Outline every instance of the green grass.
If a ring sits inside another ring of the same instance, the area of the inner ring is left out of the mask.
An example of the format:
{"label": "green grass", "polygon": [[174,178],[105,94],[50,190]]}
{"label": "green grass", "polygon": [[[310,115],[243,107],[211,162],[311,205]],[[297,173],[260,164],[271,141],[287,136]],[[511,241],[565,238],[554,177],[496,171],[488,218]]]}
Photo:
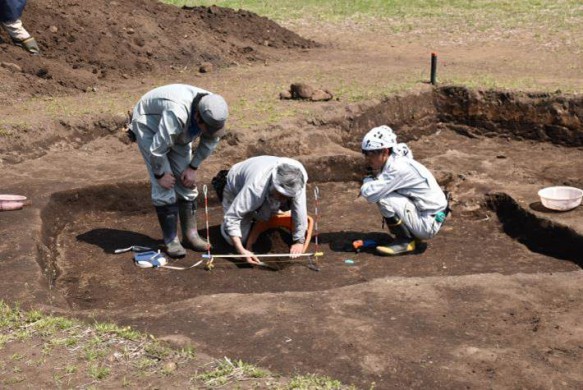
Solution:
{"label": "green grass", "polygon": [[93,379],[97,380],[101,380],[105,379],[109,375],[111,370],[110,368],[97,365],[93,365],[89,367],[89,374]]}
{"label": "green grass", "polygon": [[106,380],[112,373],[121,368],[125,372],[142,374],[145,369],[150,373],[165,376],[164,365],[166,361],[183,363],[191,361],[194,356],[193,349],[175,350],[163,345],[151,336],[137,331],[129,327],[122,327],[109,323],[100,323],[86,324],[78,320],[58,316],[48,315],[38,310],[24,311],[17,306],[12,307],[0,300],[0,351],[4,350],[8,344],[34,344],[34,348],[22,347],[22,352],[14,352],[7,356],[0,355],[0,389],[4,385],[12,385],[24,381],[20,374],[22,367],[32,364],[31,356],[27,356],[27,351],[42,351],[42,360],[38,360],[38,367],[51,365],[58,356],[62,368],[52,377],[59,388],[65,376],[70,376],[80,371],[78,365],[86,365],[85,376],[96,381]]}
{"label": "green grass", "polygon": [[336,22],[349,20],[370,22],[371,19],[391,21],[393,31],[405,31],[417,28],[412,22],[422,20],[426,23],[443,24],[450,24],[452,29],[462,29],[467,31],[472,29],[487,30],[490,26],[519,28],[526,24],[541,23],[541,30],[547,30],[551,25],[553,29],[561,30],[578,27],[583,16],[583,10],[580,0],[507,0],[503,1],[483,0],[347,0],[268,0],[163,0],[164,2],[180,6],[209,6],[214,4],[235,9],[246,9],[279,22],[285,22],[312,19],[329,22]]}
{"label": "green grass", "polygon": [[131,340],[138,340],[141,336],[141,334],[130,327],[120,327],[114,324],[108,323],[95,323],[95,327],[96,331],[100,334],[113,334],[124,339]]}
{"label": "green grass", "polygon": [[292,378],[290,382],[285,389],[288,390],[311,390],[315,389],[322,390],[356,390],[356,388],[352,386],[348,386],[344,385],[339,381],[326,376],[308,375],[303,375]]}
{"label": "green grass", "polygon": [[262,378],[268,376],[267,372],[249,364],[245,363],[240,360],[233,362],[227,358],[225,358],[216,362],[216,366],[209,370],[196,375],[195,378],[204,382],[208,387],[221,387],[233,382],[240,381],[249,378]]}
{"label": "green grass", "polygon": [[[110,323],[93,322],[88,324],[78,320],[46,314],[37,310],[25,311],[16,306],[9,306],[0,299],[0,388],[11,388],[20,383],[28,389],[40,382],[23,374],[33,366],[41,372],[51,372],[52,386],[47,384],[48,388],[118,388],[135,387],[134,381],[144,382],[148,378],[161,378],[167,381],[163,387],[174,388],[172,378],[176,376],[189,380],[193,388],[251,388],[277,390],[313,390],[352,389],[331,378],[312,375],[298,376],[291,379],[280,378],[258,367],[239,360],[222,359],[204,363],[196,359],[193,348],[175,349],[163,344],[152,336],[134,330],[130,327],[123,327]],[[2,354],[10,343],[13,347],[19,347],[21,351]],[[36,352],[42,349],[42,357]],[[50,380],[46,378],[39,381]]]}

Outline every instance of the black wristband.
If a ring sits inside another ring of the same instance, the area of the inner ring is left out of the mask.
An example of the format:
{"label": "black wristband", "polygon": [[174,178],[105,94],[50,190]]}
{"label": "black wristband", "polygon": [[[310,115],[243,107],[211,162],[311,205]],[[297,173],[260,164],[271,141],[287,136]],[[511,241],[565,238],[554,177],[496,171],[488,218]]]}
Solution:
{"label": "black wristband", "polygon": [[163,174],[154,174],[154,177],[159,180],[160,179],[164,176],[165,173],[161,173]]}
{"label": "black wristband", "polygon": [[192,170],[197,170],[198,168],[199,167],[195,167],[191,164],[193,163],[190,163],[189,166]]}

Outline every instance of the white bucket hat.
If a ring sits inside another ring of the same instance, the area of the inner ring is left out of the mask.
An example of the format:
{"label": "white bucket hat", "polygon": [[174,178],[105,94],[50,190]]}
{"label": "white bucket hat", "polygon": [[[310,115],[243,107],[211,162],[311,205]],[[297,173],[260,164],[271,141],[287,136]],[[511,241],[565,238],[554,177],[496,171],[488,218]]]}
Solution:
{"label": "white bucket hat", "polygon": [[306,171],[302,164],[295,160],[287,158],[281,158],[277,163],[272,172],[272,183],[277,192],[287,197],[292,198],[299,196],[304,188],[308,178],[307,172]]}

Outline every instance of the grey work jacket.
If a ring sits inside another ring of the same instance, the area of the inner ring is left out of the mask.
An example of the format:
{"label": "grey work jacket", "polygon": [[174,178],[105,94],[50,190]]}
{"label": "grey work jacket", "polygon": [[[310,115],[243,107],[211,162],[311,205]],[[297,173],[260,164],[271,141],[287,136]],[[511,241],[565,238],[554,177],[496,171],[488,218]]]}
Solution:
{"label": "grey work jacket", "polygon": [[405,156],[395,154],[391,154],[380,173],[373,179],[366,180],[361,189],[361,194],[368,202],[376,203],[393,191],[408,198],[412,201],[420,212],[435,213],[446,210],[447,202],[445,195],[435,179],[428,169],[418,162]]}
{"label": "grey work jacket", "polygon": [[[284,161],[300,168],[304,176],[305,183],[307,183],[308,177],[303,165],[297,161],[287,158],[272,156],[257,156],[236,164],[230,169],[225,190],[237,195],[229,207],[225,212],[224,219],[225,232],[230,236],[241,237],[241,220],[248,215],[254,213],[258,219],[267,220],[279,210],[280,204],[270,194],[272,179],[272,173],[278,163]],[[292,233],[293,240],[303,242],[306,233],[307,225],[306,185],[304,185],[299,195],[291,199],[291,211],[294,229]]]}
{"label": "grey work jacket", "polygon": [[200,130],[193,129],[194,112],[193,101],[200,94],[211,94],[203,89],[183,84],[172,84],[153,89],[144,95],[136,105],[133,112],[133,120],[146,121],[144,122],[159,121],[149,150],[150,154],[150,161],[155,174],[161,174],[166,161],[166,155],[171,149],[173,145],[183,145],[190,144],[195,138],[201,137],[190,164],[191,166],[198,167],[216,148],[219,142],[219,137],[200,136]]}

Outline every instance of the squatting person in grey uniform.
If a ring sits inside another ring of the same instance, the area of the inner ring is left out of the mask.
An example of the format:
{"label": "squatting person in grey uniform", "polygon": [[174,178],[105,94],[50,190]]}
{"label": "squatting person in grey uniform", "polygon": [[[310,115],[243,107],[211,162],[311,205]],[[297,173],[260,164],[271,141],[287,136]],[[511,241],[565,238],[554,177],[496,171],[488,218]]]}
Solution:
{"label": "squatting person in grey uniform", "polygon": [[365,178],[359,192],[368,202],[377,204],[381,214],[390,231],[397,238],[389,245],[375,247],[378,253],[384,255],[399,255],[415,251],[416,245],[422,240],[429,239],[436,235],[445,220],[449,210],[446,196],[429,170],[421,164],[413,159],[412,154],[406,144],[396,143],[396,136],[389,126],[381,126],[372,129],[365,136],[362,142],[361,148],[364,155],[367,167],[373,174]]}
{"label": "squatting person in grey uniform", "polygon": [[[153,89],[142,97],[133,110],[131,130],[136,139],[150,175],[152,200],[155,207],[162,230],[167,254],[172,257],[183,257],[186,253],[183,245],[198,251],[208,250],[208,243],[200,237],[197,230],[196,211],[196,199],[198,195],[196,184],[197,170],[201,164],[215,149],[224,133],[224,126],[228,116],[228,107],[223,97],[192,85],[172,84]],[[181,244],[177,234],[178,217],[180,219],[183,239]],[[193,140],[198,138],[199,142],[193,153],[192,147]]]}
{"label": "squatting person in grey uniform", "polygon": [[292,259],[303,252],[308,223],[306,199],[306,185],[308,178],[307,172],[301,163],[289,158],[270,156],[256,156],[235,164],[229,171],[226,178],[226,182],[222,195],[222,204],[224,212],[224,219],[221,225],[221,232],[226,241],[233,246],[242,255],[246,255],[246,261],[251,264],[260,264],[259,259],[250,251],[243,246],[249,235],[254,220],[268,220],[280,211],[284,203],[291,201],[291,213],[294,229],[292,233],[293,245],[289,248]]}

